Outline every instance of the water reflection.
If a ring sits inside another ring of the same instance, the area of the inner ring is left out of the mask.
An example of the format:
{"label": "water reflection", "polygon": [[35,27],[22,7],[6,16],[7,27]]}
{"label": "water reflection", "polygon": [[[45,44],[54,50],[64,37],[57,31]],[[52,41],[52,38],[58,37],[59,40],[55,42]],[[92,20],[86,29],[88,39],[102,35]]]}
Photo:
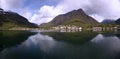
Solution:
{"label": "water reflection", "polygon": [[35,33],[31,33],[26,31],[0,31],[0,50],[2,50],[2,49],[10,47],[15,46],[26,40],[28,37],[29,36],[34,34]]}
{"label": "water reflection", "polygon": [[54,39],[58,41],[60,41],[68,43],[81,45],[94,38],[98,33],[96,32],[86,31],[84,32],[43,32],[40,34],[44,35],[48,35]]}
{"label": "water reflection", "polygon": [[[28,39],[22,43],[20,45],[9,48],[4,49],[0,54],[0,59],[111,59],[120,58],[116,56],[119,56],[120,50],[120,39],[115,35],[114,34],[112,35],[98,34],[97,36],[97,33],[91,33],[93,34],[88,33],[86,34],[81,32],[81,35],[79,32],[79,36],[76,32],[76,36],[74,33],[38,33],[34,35],[28,37]],[[74,39],[75,41],[74,43],[68,40],[72,40],[70,39]],[[82,42],[78,42],[80,43],[79,45],[77,41],[76,43],[76,40],[79,41],[83,41],[81,45],[81,43]],[[81,39],[86,39],[88,40],[83,40]],[[78,38],[75,38],[76,37]],[[86,38],[87,37],[89,38]]]}
{"label": "water reflection", "polygon": [[36,46],[43,50],[43,51],[47,51],[46,52],[50,49],[53,49],[51,48],[55,46],[57,42],[56,41],[55,42],[53,38],[46,35],[42,35],[39,33],[35,35],[29,37],[27,41],[24,43],[22,44],[27,47],[34,46]]}
{"label": "water reflection", "polygon": [[[107,36],[107,37],[101,34],[99,34],[99,35],[95,37],[95,38],[90,41],[94,43],[95,43],[100,46],[108,50],[112,50],[110,51],[117,53],[115,52],[120,52],[120,45],[119,47],[120,43],[120,39],[116,36],[115,35],[111,36]],[[105,46],[107,47],[104,47]]]}

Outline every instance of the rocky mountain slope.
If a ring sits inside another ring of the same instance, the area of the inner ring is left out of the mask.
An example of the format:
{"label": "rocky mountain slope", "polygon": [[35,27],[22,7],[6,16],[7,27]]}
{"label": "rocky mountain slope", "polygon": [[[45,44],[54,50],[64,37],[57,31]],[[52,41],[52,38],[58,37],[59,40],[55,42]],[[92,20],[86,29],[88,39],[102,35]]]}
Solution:
{"label": "rocky mountain slope", "polygon": [[96,20],[86,14],[82,9],[77,9],[79,10],[74,10],[65,14],[59,15],[54,18],[51,22],[42,24],[41,23],[40,27],[49,27],[63,25],[70,25],[81,26],[85,27],[83,26],[90,26],[94,25],[99,24]]}

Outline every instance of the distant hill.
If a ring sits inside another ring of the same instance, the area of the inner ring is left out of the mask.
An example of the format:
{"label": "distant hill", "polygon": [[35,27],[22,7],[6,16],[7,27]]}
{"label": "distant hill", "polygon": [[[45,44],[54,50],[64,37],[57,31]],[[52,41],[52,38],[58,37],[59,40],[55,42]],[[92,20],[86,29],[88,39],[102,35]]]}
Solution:
{"label": "distant hill", "polygon": [[115,20],[110,19],[106,19],[101,22],[103,24],[115,24]]}
{"label": "distant hill", "polygon": [[94,26],[98,24],[99,24],[96,20],[86,14],[82,9],[77,9],[79,10],[74,10],[65,14],[59,15],[54,18],[51,22],[42,24],[41,23],[40,27],[49,27],[63,25],[70,25],[83,26],[83,27],[88,26],[93,26],[94,24]]}
{"label": "distant hill", "polygon": [[118,25],[120,25],[120,18],[116,20],[115,23]]}
{"label": "distant hill", "polygon": [[4,10],[0,8],[0,28],[3,29],[7,29],[17,27],[39,27],[35,24],[31,23],[25,18],[18,14],[14,12],[8,11],[4,11]]}

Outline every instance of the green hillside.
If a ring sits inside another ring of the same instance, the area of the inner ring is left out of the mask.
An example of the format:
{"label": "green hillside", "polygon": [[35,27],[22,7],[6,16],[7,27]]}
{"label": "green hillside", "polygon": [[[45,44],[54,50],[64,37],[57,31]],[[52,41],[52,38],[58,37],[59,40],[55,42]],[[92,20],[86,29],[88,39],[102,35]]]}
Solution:
{"label": "green hillside", "polygon": [[0,29],[7,29],[11,28],[24,27],[31,27],[29,28],[33,27],[33,28],[37,27],[37,25],[29,22],[27,19],[18,14],[14,12],[8,11],[4,11],[4,10],[0,8]]}

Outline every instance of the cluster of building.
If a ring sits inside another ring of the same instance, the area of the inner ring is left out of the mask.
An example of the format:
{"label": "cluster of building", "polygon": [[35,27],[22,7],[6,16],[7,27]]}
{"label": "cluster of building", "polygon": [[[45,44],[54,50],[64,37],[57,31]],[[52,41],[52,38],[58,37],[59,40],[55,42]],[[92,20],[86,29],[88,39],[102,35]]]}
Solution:
{"label": "cluster of building", "polygon": [[60,25],[62,26],[53,27],[53,30],[63,32],[71,32],[82,31],[82,27],[74,26],[75,25],[69,26],[71,25],[66,26],[68,25],[64,26]]}
{"label": "cluster of building", "polygon": [[[71,32],[82,31],[83,28],[82,27],[74,26],[76,25],[69,26],[71,25],[65,26],[60,25],[62,26],[53,27],[54,32],[55,31],[66,32]],[[88,30],[97,31],[111,31],[120,29],[120,28],[116,26],[117,27],[97,27],[87,28]],[[85,28],[85,30],[86,30],[86,29]]]}
{"label": "cluster of building", "polygon": [[93,27],[92,30],[95,31],[112,31],[118,29],[115,27]]}

